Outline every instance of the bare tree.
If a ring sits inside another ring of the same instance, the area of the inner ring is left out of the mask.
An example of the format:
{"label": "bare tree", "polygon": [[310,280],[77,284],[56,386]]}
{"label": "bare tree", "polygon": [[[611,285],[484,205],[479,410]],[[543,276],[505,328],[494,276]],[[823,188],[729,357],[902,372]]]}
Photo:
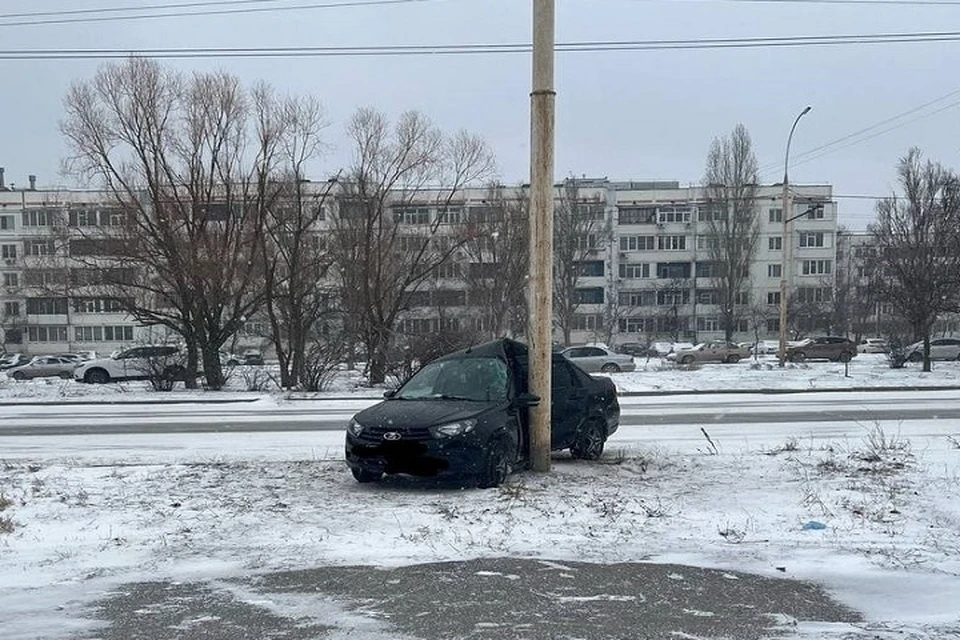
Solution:
{"label": "bare tree", "polygon": [[582,303],[580,288],[581,278],[588,274],[589,263],[600,262],[603,266],[600,275],[604,275],[606,263],[601,252],[606,248],[611,240],[611,227],[606,219],[604,201],[599,197],[586,198],[582,196],[579,181],[573,177],[564,182],[555,206],[554,221],[554,278],[553,295],[554,319],[562,334],[565,346],[570,343],[576,312]]}
{"label": "bare tree", "polygon": [[188,385],[198,369],[197,351],[209,386],[217,389],[225,382],[218,351],[263,300],[263,217],[282,191],[275,180],[280,133],[265,126],[266,119],[252,108],[250,96],[237,78],[225,73],[198,73],[188,76],[163,68],[154,61],[132,58],[122,63],[102,66],[93,78],[73,85],[65,98],[66,115],[60,126],[73,152],[67,167],[77,175],[89,178],[113,196],[117,215],[87,234],[85,286],[124,301],[127,311],[144,325],[163,325],[184,338],[188,354]]}
{"label": "bare tree", "polygon": [[471,306],[478,314],[483,336],[492,339],[504,336],[514,337],[525,333],[527,318],[526,290],[529,271],[529,201],[527,192],[520,189],[509,190],[501,185],[491,185],[488,190],[485,213],[469,221],[469,232],[462,248],[466,262],[450,266],[461,271],[467,286],[467,295]]}
{"label": "bare tree", "polygon": [[306,179],[307,164],[319,157],[324,148],[321,134],[326,125],[324,112],[320,104],[312,98],[289,98],[279,101],[269,89],[260,86],[253,96],[261,136],[273,139],[270,149],[287,173],[279,178],[280,187],[272,205],[265,207],[265,228],[262,266],[264,270],[264,312],[269,320],[271,336],[280,366],[280,385],[285,388],[322,385],[328,375],[329,366],[323,366],[341,349],[331,339],[330,324],[335,322],[338,308],[335,288],[329,274],[333,259],[327,231],[323,228],[329,196],[336,183],[336,178],[315,188]]}
{"label": "bare tree", "polygon": [[933,161],[922,162],[920,149],[913,148],[899,162],[898,173],[904,196],[887,198],[877,203],[877,221],[869,227],[877,248],[875,268],[879,271],[878,284],[881,297],[890,302],[899,314],[909,322],[915,339],[924,341],[924,371],[930,371],[930,333],[940,314],[957,310],[960,297],[960,181],[954,173]]}
{"label": "bare tree", "polygon": [[[387,355],[395,325],[408,303],[408,296],[432,276],[439,265],[447,262],[465,241],[462,220],[453,221],[465,213],[459,201],[465,188],[489,179],[494,167],[493,157],[482,139],[462,131],[447,137],[418,112],[405,112],[392,127],[383,113],[367,108],[358,110],[346,129],[354,144],[354,161],[340,181],[337,212],[333,219],[333,240],[338,262],[342,301],[349,327],[366,347],[371,384],[385,381]],[[448,243],[434,241],[439,236],[451,237]]]}
{"label": "bare tree", "polygon": [[707,220],[707,252],[713,268],[712,285],[717,292],[720,323],[727,341],[731,341],[743,310],[736,304],[740,295],[748,290],[750,281],[749,272],[755,258],[760,229],[757,217],[756,194],[758,180],[758,166],[748,131],[742,124],[738,124],[728,137],[715,139],[711,145],[707,160],[704,178],[705,209],[701,217]]}

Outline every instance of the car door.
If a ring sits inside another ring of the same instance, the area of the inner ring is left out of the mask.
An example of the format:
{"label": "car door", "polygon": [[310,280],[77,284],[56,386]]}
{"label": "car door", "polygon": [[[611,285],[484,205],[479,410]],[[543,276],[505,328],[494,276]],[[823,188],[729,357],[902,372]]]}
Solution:
{"label": "car door", "polygon": [[601,349],[594,347],[583,347],[579,350],[583,353],[582,358],[576,362],[583,369],[588,372],[598,372],[608,359],[606,352]]}
{"label": "car door", "polygon": [[573,365],[565,360],[562,356],[554,355],[552,365],[551,434],[551,448],[555,450],[568,447],[572,441],[582,421],[586,418],[587,410],[587,392],[572,369]]}

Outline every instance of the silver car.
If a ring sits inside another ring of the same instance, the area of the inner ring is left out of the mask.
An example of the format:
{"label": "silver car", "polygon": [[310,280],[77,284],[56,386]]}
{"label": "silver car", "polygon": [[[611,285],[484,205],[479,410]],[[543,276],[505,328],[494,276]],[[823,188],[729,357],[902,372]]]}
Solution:
{"label": "silver car", "polygon": [[748,348],[732,343],[721,341],[714,341],[706,343],[701,343],[690,349],[681,349],[670,354],[666,357],[680,364],[690,364],[696,362],[717,362],[734,364],[750,356],[750,352]]}
{"label": "silver car", "polygon": [[[930,356],[931,360],[956,360],[960,359],[960,339],[956,338],[937,338],[930,340]],[[905,347],[904,353],[907,359],[912,362],[920,362],[923,358],[923,342],[921,341]]]}
{"label": "silver car", "polygon": [[636,365],[632,356],[613,352],[608,349],[596,346],[569,347],[560,353],[588,373],[599,372],[606,373],[629,372],[635,371]]}
{"label": "silver car", "polygon": [[24,380],[42,377],[51,377],[72,378],[74,369],[78,363],[73,359],[57,356],[37,356],[27,363],[7,370],[6,374],[15,380]]}

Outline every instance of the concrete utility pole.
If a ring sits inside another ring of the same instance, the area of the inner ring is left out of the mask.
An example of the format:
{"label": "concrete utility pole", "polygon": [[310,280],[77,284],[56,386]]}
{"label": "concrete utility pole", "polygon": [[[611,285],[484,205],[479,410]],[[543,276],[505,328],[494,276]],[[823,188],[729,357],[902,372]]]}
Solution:
{"label": "concrete utility pole", "polygon": [[785,154],[782,199],[782,222],[780,299],[779,312],[779,366],[784,368],[786,357],[787,327],[787,304],[788,270],[791,265],[792,241],[790,224],[792,220],[792,213],[789,190],[788,169],[790,146],[794,132],[801,118],[811,110],[812,106],[807,106],[796,118],[791,128],[787,141]]}
{"label": "concrete utility pole", "polygon": [[551,366],[553,317],[552,302],[553,215],[554,205],[554,117],[555,95],[554,88],[555,8],[554,0],[533,0],[533,49],[531,111],[530,247],[530,276],[529,280],[530,318],[528,334],[529,346],[529,391],[541,398],[539,405],[531,409],[530,432],[530,447],[533,471],[544,472],[550,471],[551,431]]}

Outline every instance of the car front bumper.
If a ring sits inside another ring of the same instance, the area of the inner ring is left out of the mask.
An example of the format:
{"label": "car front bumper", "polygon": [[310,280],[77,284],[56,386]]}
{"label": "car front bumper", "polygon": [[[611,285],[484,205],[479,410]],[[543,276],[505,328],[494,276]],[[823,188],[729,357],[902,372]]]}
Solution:
{"label": "car front bumper", "polygon": [[345,460],[351,468],[390,474],[401,473],[420,476],[451,475],[469,475],[479,472],[484,462],[486,450],[478,439],[470,436],[440,439],[380,441],[355,436],[347,433],[345,447]]}

